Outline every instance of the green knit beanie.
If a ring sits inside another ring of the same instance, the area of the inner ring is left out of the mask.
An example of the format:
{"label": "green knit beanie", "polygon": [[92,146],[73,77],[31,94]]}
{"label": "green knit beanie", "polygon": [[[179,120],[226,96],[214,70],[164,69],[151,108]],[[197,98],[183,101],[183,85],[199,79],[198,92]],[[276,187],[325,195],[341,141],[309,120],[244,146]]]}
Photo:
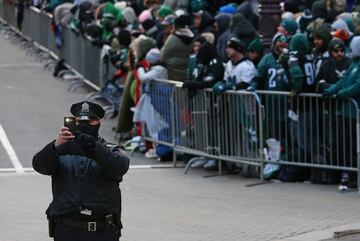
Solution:
{"label": "green knit beanie", "polygon": [[261,54],[263,54],[264,50],[264,48],[263,44],[260,39],[261,38],[256,38],[251,42],[250,43],[247,48],[247,51],[255,51]]}
{"label": "green knit beanie", "polygon": [[281,26],[285,28],[286,31],[291,35],[295,34],[298,28],[298,25],[296,21],[292,19],[284,19],[280,24]]}
{"label": "green knit beanie", "polygon": [[166,5],[161,5],[157,12],[157,13],[159,17],[164,18],[169,15],[172,14],[173,10],[172,12],[172,8]]}
{"label": "green knit beanie", "polygon": [[307,53],[305,52],[309,51],[309,42],[307,38],[304,34],[300,33],[296,33],[291,39],[289,45],[289,50],[292,51],[297,51],[303,53]]}

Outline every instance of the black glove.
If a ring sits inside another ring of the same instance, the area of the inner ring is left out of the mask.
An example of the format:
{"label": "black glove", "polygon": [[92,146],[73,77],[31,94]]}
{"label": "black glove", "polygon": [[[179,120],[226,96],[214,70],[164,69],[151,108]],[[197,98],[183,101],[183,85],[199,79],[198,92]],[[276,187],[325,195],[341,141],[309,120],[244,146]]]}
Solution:
{"label": "black glove", "polygon": [[187,81],[183,83],[182,88],[183,89],[187,89],[188,87],[188,83],[190,82]]}
{"label": "black glove", "polygon": [[86,153],[84,149],[80,143],[75,140],[77,139],[69,141],[66,143],[55,147],[56,150],[59,155],[64,155],[68,154],[75,155],[86,155]]}
{"label": "black glove", "polygon": [[328,90],[327,88],[325,91],[324,89],[324,92],[322,94],[322,98],[329,98],[334,94],[329,91]]}
{"label": "black glove", "polygon": [[93,136],[81,133],[76,139],[76,143],[77,142],[82,146],[85,151],[90,151],[95,150],[96,144],[96,140]]}

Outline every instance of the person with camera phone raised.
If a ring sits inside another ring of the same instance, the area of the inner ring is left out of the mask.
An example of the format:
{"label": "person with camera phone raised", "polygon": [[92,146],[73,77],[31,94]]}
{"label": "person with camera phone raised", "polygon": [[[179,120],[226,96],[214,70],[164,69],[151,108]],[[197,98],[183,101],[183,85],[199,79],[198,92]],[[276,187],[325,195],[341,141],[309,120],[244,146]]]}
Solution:
{"label": "person with camera phone raised", "polygon": [[104,116],[105,112],[100,105],[86,101],[72,104],[70,111],[74,117],[64,117],[64,127],[61,128],[57,138],[49,143],[33,157],[33,168],[42,175],[51,175],[53,199],[46,212],[49,223],[49,236],[53,237],[55,241],[112,241],[119,240],[122,228],[121,217],[121,192],[119,186],[124,174],[129,170],[129,160],[122,148],[117,145],[109,143],[99,136],[100,121]]}

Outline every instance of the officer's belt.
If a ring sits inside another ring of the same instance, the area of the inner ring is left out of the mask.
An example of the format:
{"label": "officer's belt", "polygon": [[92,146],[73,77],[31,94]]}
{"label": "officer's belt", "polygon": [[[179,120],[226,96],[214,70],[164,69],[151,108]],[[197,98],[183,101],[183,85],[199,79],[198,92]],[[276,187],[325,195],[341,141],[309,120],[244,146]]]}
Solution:
{"label": "officer's belt", "polygon": [[75,228],[91,232],[100,231],[105,231],[106,229],[106,225],[110,225],[105,221],[107,220],[99,221],[80,221],[62,217],[56,220],[56,223],[61,224]]}

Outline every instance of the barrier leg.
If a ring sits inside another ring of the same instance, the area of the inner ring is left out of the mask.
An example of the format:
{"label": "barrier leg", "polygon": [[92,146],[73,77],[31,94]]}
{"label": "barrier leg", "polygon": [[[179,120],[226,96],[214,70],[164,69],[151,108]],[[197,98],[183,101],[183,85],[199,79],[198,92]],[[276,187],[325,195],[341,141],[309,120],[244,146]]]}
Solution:
{"label": "barrier leg", "polygon": [[188,170],[191,166],[191,164],[195,162],[195,161],[202,160],[206,160],[206,158],[202,157],[195,157],[191,159],[190,159],[185,168],[184,174],[187,174]]}

